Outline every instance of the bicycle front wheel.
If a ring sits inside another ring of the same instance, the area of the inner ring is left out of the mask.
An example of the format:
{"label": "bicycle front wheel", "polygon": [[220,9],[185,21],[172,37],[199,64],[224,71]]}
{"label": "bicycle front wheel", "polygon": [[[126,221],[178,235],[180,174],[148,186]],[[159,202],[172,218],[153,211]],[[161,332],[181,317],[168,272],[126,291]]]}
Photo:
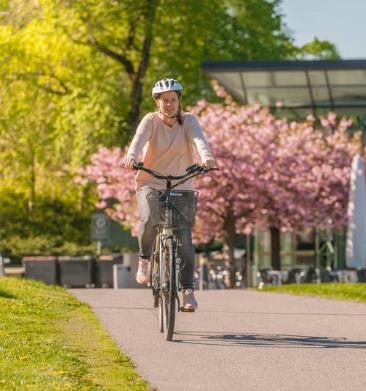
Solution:
{"label": "bicycle front wheel", "polygon": [[159,309],[164,318],[164,336],[166,340],[171,341],[173,337],[174,331],[176,307],[176,297],[177,293],[176,278],[176,241],[172,238],[168,238],[166,241],[166,245],[164,253],[164,258],[162,261],[163,268],[161,285],[162,289],[162,299],[160,302],[161,308]]}
{"label": "bicycle front wheel", "polygon": [[153,248],[152,255],[150,261],[150,285],[152,289],[154,305],[154,309],[155,308],[159,307],[160,291],[160,274],[159,255],[160,247],[159,249],[160,235],[158,234],[155,241],[155,244]]}

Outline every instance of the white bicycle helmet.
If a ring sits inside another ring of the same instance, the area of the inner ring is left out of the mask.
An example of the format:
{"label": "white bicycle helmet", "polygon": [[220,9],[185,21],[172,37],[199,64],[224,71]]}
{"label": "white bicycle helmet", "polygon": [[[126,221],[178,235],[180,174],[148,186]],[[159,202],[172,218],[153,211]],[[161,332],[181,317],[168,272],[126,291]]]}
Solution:
{"label": "white bicycle helmet", "polygon": [[181,85],[177,80],[168,78],[165,78],[161,80],[157,82],[156,82],[152,90],[152,97],[154,98],[159,94],[170,91],[175,91],[180,93],[183,89]]}

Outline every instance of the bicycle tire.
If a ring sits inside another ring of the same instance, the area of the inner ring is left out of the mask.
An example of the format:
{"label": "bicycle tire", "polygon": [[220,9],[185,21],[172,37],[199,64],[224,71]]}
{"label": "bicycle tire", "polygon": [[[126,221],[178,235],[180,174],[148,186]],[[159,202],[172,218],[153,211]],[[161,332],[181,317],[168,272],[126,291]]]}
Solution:
{"label": "bicycle tire", "polygon": [[177,286],[176,285],[176,241],[172,238],[167,238],[166,243],[165,259],[163,259],[164,268],[163,280],[164,278],[162,301],[164,321],[164,336],[167,341],[171,341],[173,337],[174,331],[175,322]]}
{"label": "bicycle tire", "polygon": [[162,334],[164,331],[164,311],[163,294],[164,280],[163,276],[165,275],[165,271],[164,253],[161,245],[160,238],[159,239],[159,244],[156,240],[156,245],[158,245],[158,249],[159,269],[159,279],[158,300],[158,314],[159,326],[159,330]]}
{"label": "bicycle tire", "polygon": [[154,308],[158,308],[159,306],[160,290],[160,277],[159,254],[159,244],[160,238],[158,234],[153,248],[152,253],[150,260],[150,287],[152,288],[153,300],[153,304]]}
{"label": "bicycle tire", "polygon": [[153,294],[153,302],[154,308],[158,308],[159,306],[160,291],[159,287],[156,283],[156,278],[159,278],[159,263],[154,260],[152,262],[151,283]]}
{"label": "bicycle tire", "polygon": [[158,304],[159,318],[158,316],[159,322],[159,330],[162,334],[164,331],[164,311],[163,300],[162,296],[159,296],[158,300]]}

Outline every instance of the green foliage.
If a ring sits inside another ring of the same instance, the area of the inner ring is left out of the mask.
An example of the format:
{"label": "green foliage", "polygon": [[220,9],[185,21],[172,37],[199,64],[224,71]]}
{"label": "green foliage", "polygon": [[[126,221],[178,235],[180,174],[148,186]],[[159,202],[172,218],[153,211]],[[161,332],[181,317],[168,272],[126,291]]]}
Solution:
{"label": "green foliage", "polygon": [[2,224],[0,228],[0,236],[4,237],[10,233],[25,238],[41,235],[62,236],[64,240],[73,240],[80,243],[86,243],[89,236],[90,218],[89,210],[80,211],[76,209],[74,204],[62,202],[61,200],[55,200],[51,201],[47,198],[39,200],[33,209],[30,213],[27,208],[26,198],[22,194],[15,195],[11,198],[11,194],[1,193],[0,216],[1,214]]}
{"label": "green foliage", "polygon": [[0,369],[0,389],[75,390],[120,390],[124,389],[135,390],[149,390],[148,386],[136,373],[131,362],[118,348],[108,335],[87,305],[79,302],[62,288],[55,286],[47,286],[41,282],[11,278],[0,277]]}
{"label": "green foliage", "polygon": [[314,40],[304,45],[298,49],[298,53],[297,58],[300,59],[312,59],[331,60],[340,59],[340,56],[335,45],[328,41],[324,40],[324,41],[320,40],[315,36]]}
{"label": "green foliage", "polygon": [[[1,201],[0,206],[0,254],[10,257],[13,263],[19,263],[22,256],[33,255],[75,255],[92,254],[96,252],[96,243],[90,241],[91,216],[95,209],[93,199],[86,200],[81,210],[73,200],[66,201],[58,199],[52,200],[48,197],[40,197],[34,205],[33,209],[29,212],[27,198],[24,194],[1,191],[0,196]],[[137,251],[136,244],[136,239],[131,237],[128,231],[122,231],[119,225],[113,221],[110,241],[103,242],[103,253]]]}
{"label": "green foliage", "polygon": [[195,249],[196,253],[203,253],[201,252],[207,253],[215,251],[221,251],[223,248],[223,243],[219,241],[215,240],[211,240],[210,242],[205,244],[201,244],[197,245]]}
{"label": "green foliage", "polygon": [[33,236],[28,238],[24,238],[17,236],[11,236],[4,240],[0,240],[0,251],[2,255],[10,257],[13,264],[21,264],[21,257],[32,255],[66,255],[75,256],[95,253],[96,249],[96,245],[94,244],[84,245],[73,242],[65,242],[62,237],[46,236]]}
{"label": "green foliage", "polygon": [[187,104],[193,104],[202,97],[213,100],[214,96],[209,81],[200,68],[202,61],[261,60],[271,60],[289,58],[292,54],[294,49],[291,37],[286,34],[276,5],[271,2],[260,0],[240,0],[200,2],[193,1],[177,2],[172,0],[164,2],[157,12],[157,23],[154,32],[154,45],[152,50],[151,65],[145,83],[147,89],[151,86],[152,82],[167,75],[182,80],[185,87],[184,100]]}
{"label": "green foliage", "polygon": [[37,237],[33,242],[41,250],[66,242],[84,244],[89,224],[86,212],[80,205],[91,199],[88,188],[75,186],[72,182],[80,166],[84,165],[99,146],[127,145],[133,133],[129,128],[131,108],[134,104],[140,114],[154,109],[150,91],[153,82],[165,76],[178,78],[185,85],[184,104],[192,104],[202,97],[213,99],[211,86],[199,67],[203,60],[270,60],[301,57],[309,54],[313,57],[332,58],[337,55],[333,44],[316,40],[302,48],[296,48],[290,35],[283,23],[279,8],[281,1],[251,0],[220,0],[204,1],[146,0],[126,1],[92,0],[78,1],[33,0],[29,1],[0,1],[0,43],[2,51],[0,62],[0,187],[13,193],[18,203],[11,206],[3,190],[0,196],[0,219],[5,222],[0,229],[2,239],[15,243],[21,238],[25,248],[32,243],[28,238]]}
{"label": "green foliage", "polygon": [[90,242],[90,214],[93,209],[91,205],[83,210],[78,210],[72,202],[68,203],[57,199],[52,201],[47,197],[43,199],[41,197],[34,206],[32,211],[29,211],[26,197],[22,194],[13,194],[9,192],[2,192],[0,195],[0,217],[1,221],[0,232],[0,252],[13,258],[13,261],[19,260],[21,256],[26,255],[55,254],[67,254],[74,255],[82,253],[95,251],[95,245]]}
{"label": "green foliage", "polygon": [[288,293],[298,295],[320,296],[334,299],[347,300],[362,302],[366,302],[366,283],[322,283],[320,284],[300,284],[296,285],[294,284],[278,286],[265,287],[264,290],[266,291]]}

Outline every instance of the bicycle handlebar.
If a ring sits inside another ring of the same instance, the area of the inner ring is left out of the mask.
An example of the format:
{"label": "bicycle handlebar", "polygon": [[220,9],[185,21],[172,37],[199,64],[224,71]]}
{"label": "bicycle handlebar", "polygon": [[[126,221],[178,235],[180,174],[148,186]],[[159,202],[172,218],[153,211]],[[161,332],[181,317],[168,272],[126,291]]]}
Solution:
{"label": "bicycle handlebar", "polygon": [[149,169],[145,167],[144,168],[143,162],[140,162],[133,165],[133,169],[137,170],[141,170],[146,172],[158,179],[169,180],[179,180],[184,179],[190,175],[195,174],[202,174],[210,172],[208,171],[218,170],[218,168],[211,168],[209,169],[203,166],[201,166],[197,164],[190,166],[186,169],[186,173],[184,175],[176,176],[168,175],[164,175],[154,170]]}
{"label": "bicycle handlebar", "polygon": [[[138,170],[142,170],[148,173],[154,177],[158,179],[167,180],[167,192],[175,188],[179,185],[196,176],[207,173],[214,170],[220,170],[217,168],[206,168],[197,164],[190,166],[186,169],[186,174],[180,176],[164,175],[156,171],[147,168],[143,166],[143,162],[133,164],[133,169]],[[172,180],[177,180],[179,181],[172,186],[171,183]]]}

